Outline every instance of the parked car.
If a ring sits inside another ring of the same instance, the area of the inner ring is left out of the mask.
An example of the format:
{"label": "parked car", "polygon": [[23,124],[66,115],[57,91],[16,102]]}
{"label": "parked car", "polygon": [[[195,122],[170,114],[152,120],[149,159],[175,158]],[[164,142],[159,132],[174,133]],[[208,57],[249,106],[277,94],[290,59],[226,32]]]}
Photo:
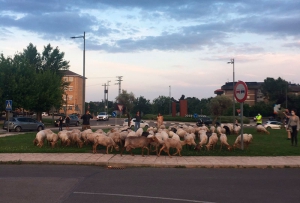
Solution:
{"label": "parked car", "polygon": [[25,130],[34,130],[39,131],[43,130],[45,126],[44,125],[43,123],[31,118],[23,117],[13,117],[6,121],[5,121],[3,125],[3,129],[7,130],[8,127],[10,129],[8,130],[13,130],[17,132],[19,132]]}
{"label": "parked car", "polygon": [[46,112],[42,112],[42,116],[48,116],[48,113]]}
{"label": "parked car", "polygon": [[[207,125],[211,125],[213,121],[210,117],[204,116],[200,116],[197,118],[196,125],[199,127],[203,125],[203,124]],[[220,122],[218,121],[216,121],[216,125],[220,125]]]}
{"label": "parked car", "polygon": [[110,120],[109,119],[109,114],[108,114],[105,112],[100,112],[97,116],[97,121],[101,120],[106,121]]}
{"label": "parked car", "polygon": [[[70,120],[70,124],[69,125],[79,126],[80,122],[79,118],[75,115],[69,115]],[[58,126],[59,124],[59,119],[56,119],[54,123],[55,126]],[[63,126],[65,126],[65,120],[66,116],[62,116],[63,120]]]}
{"label": "parked car", "polygon": [[278,121],[267,121],[267,122],[262,125],[267,129],[281,129],[283,125],[284,124]]}
{"label": "parked car", "polygon": [[[143,120],[141,120],[140,123],[140,127],[142,128],[147,127],[148,129],[149,125],[149,124]],[[130,123],[130,127],[134,127],[135,125],[135,118],[133,118]],[[128,126],[128,119],[125,119],[123,123],[123,126]]]}

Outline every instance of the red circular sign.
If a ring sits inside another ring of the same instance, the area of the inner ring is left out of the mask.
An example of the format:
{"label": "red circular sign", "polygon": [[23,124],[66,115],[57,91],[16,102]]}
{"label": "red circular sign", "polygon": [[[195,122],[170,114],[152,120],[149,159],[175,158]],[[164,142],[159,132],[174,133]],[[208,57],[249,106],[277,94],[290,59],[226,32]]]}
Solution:
{"label": "red circular sign", "polygon": [[248,88],[245,82],[241,81],[239,81],[235,84],[234,89],[234,95],[237,101],[241,103],[245,101],[247,99],[248,93]]}

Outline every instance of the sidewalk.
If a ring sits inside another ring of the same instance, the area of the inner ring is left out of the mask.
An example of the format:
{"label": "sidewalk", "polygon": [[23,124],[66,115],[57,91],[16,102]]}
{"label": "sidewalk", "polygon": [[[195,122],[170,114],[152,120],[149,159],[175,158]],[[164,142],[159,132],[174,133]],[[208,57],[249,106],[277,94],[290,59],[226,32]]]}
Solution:
{"label": "sidewalk", "polygon": [[167,156],[162,156],[158,157],[153,155],[143,157],[140,155],[130,156],[132,155],[126,155],[120,156],[120,154],[107,154],[75,153],[0,153],[0,164],[38,164],[83,165],[91,165],[102,166],[110,168],[140,167],[157,167],[164,168],[168,167],[177,168],[300,168],[300,156],[290,156],[268,157],[252,157],[216,156],[218,157],[210,156],[187,156],[179,157],[174,155],[171,159]]}

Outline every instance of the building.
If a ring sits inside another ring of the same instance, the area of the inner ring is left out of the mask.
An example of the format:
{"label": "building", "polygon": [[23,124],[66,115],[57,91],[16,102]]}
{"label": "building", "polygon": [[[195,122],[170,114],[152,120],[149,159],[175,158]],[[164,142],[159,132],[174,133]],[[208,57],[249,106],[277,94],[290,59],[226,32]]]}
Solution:
{"label": "building", "polygon": [[[250,105],[248,106],[252,106],[259,102],[264,101],[264,97],[262,92],[261,89],[261,85],[264,83],[262,82],[244,82],[247,84],[248,88],[248,94],[247,98],[244,103]],[[231,82],[227,82],[226,84],[221,87],[222,88],[217,90],[216,89],[215,94],[220,95],[225,95],[232,99],[233,97],[233,83]]]}
{"label": "building", "polygon": [[65,87],[65,91],[63,97],[64,103],[62,107],[59,112],[61,113],[65,113],[68,115],[73,113],[80,114],[82,115],[83,103],[82,104],[83,96],[83,76],[80,75],[69,70],[65,70],[64,73],[63,79],[65,82],[69,82],[69,86]]}

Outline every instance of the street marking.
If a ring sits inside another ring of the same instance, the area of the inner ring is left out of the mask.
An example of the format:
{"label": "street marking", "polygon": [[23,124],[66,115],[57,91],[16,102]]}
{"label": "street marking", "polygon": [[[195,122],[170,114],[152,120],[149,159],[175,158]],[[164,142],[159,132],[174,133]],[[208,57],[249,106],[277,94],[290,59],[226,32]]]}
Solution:
{"label": "street marking", "polygon": [[158,197],[145,196],[133,195],[118,194],[108,193],[99,193],[83,192],[72,192],[76,194],[93,195],[101,195],[112,196],[129,197],[140,198],[153,199],[168,200],[175,201],[188,202],[205,203],[213,203],[215,202],[200,201],[196,200],[182,199],[174,198]]}

